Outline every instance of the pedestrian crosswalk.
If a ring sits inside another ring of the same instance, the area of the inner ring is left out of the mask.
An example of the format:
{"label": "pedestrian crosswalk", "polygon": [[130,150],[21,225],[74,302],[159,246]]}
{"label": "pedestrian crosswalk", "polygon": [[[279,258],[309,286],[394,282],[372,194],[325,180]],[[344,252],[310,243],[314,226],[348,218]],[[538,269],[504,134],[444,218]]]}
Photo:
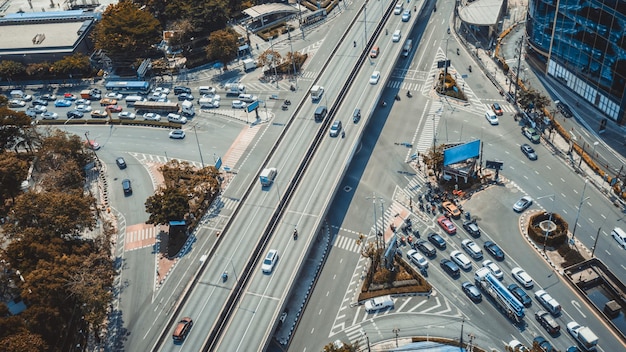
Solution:
{"label": "pedestrian crosswalk", "polygon": [[147,163],[151,163],[164,164],[171,160],[175,159],[181,162],[186,162],[197,168],[201,168],[202,164],[199,162],[188,160],[173,158],[169,157],[166,155],[159,155],[147,154],[143,153],[129,152],[129,154],[143,164]]}
{"label": "pedestrian crosswalk", "polygon": [[430,149],[435,142],[436,135],[435,135],[441,116],[443,112],[443,103],[439,100],[434,100],[430,106],[425,123],[423,124],[420,137],[417,142],[414,146],[419,153],[424,153]]}
{"label": "pedestrian crosswalk", "polygon": [[224,167],[234,168],[243,155],[245,154],[250,144],[254,139],[256,135],[260,129],[260,125],[255,125],[243,129],[234,141],[230,148],[226,152],[222,158],[222,160]]}
{"label": "pedestrian crosswalk", "polygon": [[395,89],[399,89],[411,91],[421,91],[423,86],[423,84],[422,83],[403,81],[393,81],[393,80],[387,82],[387,87],[390,88]]}
{"label": "pedestrian crosswalk", "polygon": [[[261,94],[263,95],[258,97],[263,100],[267,98],[265,95],[277,94],[282,91],[290,91],[292,85],[301,88],[298,82],[304,80],[309,81],[315,79],[319,73],[318,72],[304,71],[294,80],[288,79],[283,79],[276,82],[262,82],[259,80],[254,80],[244,83],[246,87],[246,92],[252,94]],[[222,82],[225,84],[240,83],[240,77],[233,77]]]}
{"label": "pedestrian crosswalk", "polygon": [[156,226],[147,224],[135,224],[127,227],[124,236],[124,250],[127,251],[139,249],[147,247],[152,246],[156,243],[156,239],[160,229]]}
{"label": "pedestrian crosswalk", "polygon": [[352,238],[338,234],[334,239],[333,246],[339,248],[352,252],[356,253],[360,253],[360,250],[363,246],[357,243],[358,235],[354,235]]}

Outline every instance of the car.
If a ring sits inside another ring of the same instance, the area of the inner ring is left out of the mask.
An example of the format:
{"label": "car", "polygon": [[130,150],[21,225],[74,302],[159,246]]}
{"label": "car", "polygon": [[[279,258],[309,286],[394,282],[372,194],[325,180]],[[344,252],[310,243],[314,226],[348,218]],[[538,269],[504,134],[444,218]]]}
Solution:
{"label": "car", "polygon": [[341,131],[342,129],[342,125],[341,121],[337,120],[331,125],[330,132],[329,131],[330,137],[337,137]]}
{"label": "car", "polygon": [[155,93],[159,93],[167,95],[170,93],[170,89],[166,87],[157,87],[152,91]]}
{"label": "car", "polygon": [[179,129],[176,129],[169,132],[169,138],[174,139],[184,139],[185,137],[185,133],[184,131]]}
{"label": "car", "polygon": [[536,343],[543,352],[553,352],[555,351],[551,344],[543,337],[541,336],[536,336],[533,340],[533,345]]}
{"label": "car", "polygon": [[54,112],[46,112],[42,114],[42,119],[47,120],[53,120],[58,118],[58,114]]}
{"label": "car", "polygon": [[144,114],[143,115],[143,119],[147,121],[160,121],[162,116],[156,113],[146,113]]}
{"label": "car", "polygon": [[485,117],[487,121],[488,121],[490,125],[494,126],[499,124],[499,121],[497,116],[491,110],[487,110],[486,114],[485,112]]}
{"label": "car", "polygon": [[527,156],[528,159],[533,160],[537,160],[538,157],[535,151],[529,144],[525,143],[523,144],[522,144],[520,148],[523,154]]}
{"label": "car", "polygon": [[396,15],[400,15],[402,13],[403,9],[403,2],[401,1],[396,4],[394,8],[394,14]]}
{"label": "car", "polygon": [[461,212],[455,204],[449,201],[446,201],[442,203],[442,207],[445,211],[449,213],[451,217],[458,219],[461,215]]}
{"label": "car", "polygon": [[156,92],[151,94],[147,97],[148,102],[149,101],[166,102],[168,101],[167,96],[166,94]]}
{"label": "car", "polygon": [[68,107],[72,106],[72,102],[68,100],[56,100],[54,104],[55,107]]}
{"label": "car", "polygon": [[450,257],[452,261],[453,261],[460,267],[467,271],[471,270],[472,266],[471,262],[467,256],[461,252],[457,250],[456,250],[452,252],[451,251]]}
{"label": "car", "polygon": [[49,102],[47,100],[37,99],[36,99],[31,102],[31,106],[34,107],[38,105],[47,106],[48,106]]}
{"label": "car", "polygon": [[73,103],[76,105],[91,105],[91,101],[86,99],[82,99],[82,98],[77,100]]}
{"label": "car", "polygon": [[104,98],[100,100],[100,105],[103,106],[116,105],[118,101],[117,99],[111,98]]}
{"label": "car", "polygon": [[432,257],[436,255],[436,250],[434,246],[426,240],[421,239],[416,242],[415,247],[421,251],[422,253],[428,257]]}
{"label": "car", "polygon": [[440,216],[437,220],[437,223],[442,227],[444,231],[450,235],[456,234],[457,229],[455,225],[448,218],[444,216]]}
{"label": "car", "polygon": [[420,269],[427,268],[428,268],[428,261],[417,251],[413,249],[412,249],[407,252],[407,258]]}
{"label": "car", "polygon": [[118,157],[117,159],[116,157],[116,162],[117,166],[121,169],[125,169],[127,166],[127,165],[123,157]]}
{"label": "car", "polygon": [[519,352],[530,352],[530,349],[524,345],[519,341],[514,339],[509,342],[508,345],[510,351]]}
{"label": "car", "polygon": [[577,333],[577,331],[581,329],[582,327],[581,325],[574,321],[572,321],[566,324],[566,326],[567,330],[570,335],[576,339]]}
{"label": "car", "polygon": [[118,118],[121,119],[131,119],[131,120],[136,118],[136,114],[126,111],[118,114]]}
{"label": "car", "polygon": [[40,99],[49,101],[53,101],[57,100],[57,96],[53,94],[43,94],[40,98]]}
{"label": "car", "polygon": [[475,285],[468,281],[461,283],[461,285],[462,289],[469,298],[474,302],[480,302],[482,299],[482,295],[478,288]]}
{"label": "car", "polygon": [[278,254],[278,250],[274,249],[270,249],[265,257],[265,258],[262,263],[261,269],[263,273],[268,274],[272,272],[277,261],[279,256]]}
{"label": "car", "polygon": [[73,94],[69,93],[65,93],[63,96],[63,99],[73,101],[77,99],[77,97]]}
{"label": "car", "polygon": [[378,82],[380,78],[380,72],[378,71],[374,71],[370,77],[369,83],[373,85],[376,85]]}
{"label": "car", "polygon": [[489,269],[490,271],[497,279],[502,280],[503,278],[503,273],[499,266],[491,260],[485,260],[482,262],[482,266]]}
{"label": "car", "polygon": [[401,18],[402,22],[408,22],[410,20],[411,16],[411,11],[408,9],[402,13],[402,17]]}
{"label": "car", "polygon": [[486,241],[483,246],[483,247],[492,257],[498,261],[502,261],[505,257],[504,253],[498,245],[492,241]]}
{"label": "car", "polygon": [[110,111],[114,113],[117,113],[122,112],[123,108],[121,106],[117,105],[107,105],[105,109]]}
{"label": "car", "polygon": [[85,141],[85,146],[89,149],[94,150],[98,150],[102,147],[96,141],[92,140],[87,140],[89,141]]}
{"label": "car", "polygon": [[566,352],[583,352],[576,346],[572,346],[568,347],[565,351]]}
{"label": "car", "polygon": [[42,105],[36,105],[33,107],[27,109],[31,111],[32,111],[36,114],[41,114],[46,112],[47,111],[47,107]]}
{"label": "car", "polygon": [[187,118],[178,114],[170,113],[167,116],[168,123],[169,122],[182,124],[186,124],[187,122]]}
{"label": "car", "polygon": [[28,108],[25,112],[25,114],[33,119],[36,118],[37,113],[33,110],[30,108]]}
{"label": "car", "polygon": [[173,91],[175,95],[180,95],[178,94],[184,93],[191,94],[191,90],[189,87],[181,86],[175,86],[173,89]]}
{"label": "car", "polygon": [[557,335],[560,331],[560,326],[552,316],[547,312],[543,310],[540,310],[535,313],[535,317],[538,322],[543,326],[550,335]]}
{"label": "car", "polygon": [[66,113],[67,118],[70,119],[74,119],[83,118],[84,114],[83,112],[76,110],[71,110]]}
{"label": "car", "polygon": [[522,268],[518,267],[514,267],[511,271],[513,278],[519,282],[523,287],[527,289],[531,289],[534,285],[533,279],[531,278],[529,274],[525,272]]}
{"label": "car", "polygon": [[480,237],[481,232],[475,220],[468,220],[463,222],[463,227],[468,233],[474,237]]}
{"label": "car", "polygon": [[460,274],[460,270],[458,266],[452,261],[448,259],[442,259],[440,263],[441,268],[451,276],[454,277],[458,277]]}
{"label": "car", "polygon": [[173,339],[175,343],[180,343],[184,341],[193,325],[193,320],[189,317],[183,317],[178,323],[174,331],[173,335]]}
{"label": "car", "polygon": [[555,104],[564,117],[569,118],[570,118],[574,115],[573,114],[571,110],[568,105],[556,99]]}
{"label": "car", "polygon": [[532,300],[531,298],[521,287],[514,283],[512,283],[507,286],[507,288],[524,306],[528,308],[532,305]]}
{"label": "car", "polygon": [[463,248],[473,259],[480,260],[483,258],[483,254],[481,248],[473,241],[468,239],[464,239],[461,243]]}
{"label": "car", "polygon": [[377,46],[377,45],[373,47],[370,52],[370,58],[377,58],[379,54],[380,51],[379,46]]}
{"label": "car", "polygon": [[23,101],[15,99],[9,101],[9,108],[18,108],[25,107],[26,103]]}
{"label": "car", "polygon": [[122,185],[123,191],[125,195],[131,195],[132,193],[132,189],[131,182],[129,179],[126,179],[122,180]]}
{"label": "car", "polygon": [[435,233],[430,233],[427,237],[430,242],[434,245],[441,250],[445,250],[446,248],[446,242],[439,234]]}
{"label": "car", "polygon": [[231,105],[233,109],[245,109],[247,106],[248,105],[244,102],[240,100],[233,100]]}
{"label": "car", "polygon": [[514,202],[513,209],[514,211],[520,213],[526,210],[533,203],[533,199],[529,196],[522,196],[515,204]]}
{"label": "car", "polygon": [[501,116],[503,115],[503,111],[501,107],[498,103],[493,103],[491,106],[491,107],[493,111],[497,116]]}
{"label": "car", "polygon": [[92,108],[88,105],[77,105],[75,108],[75,110],[83,112],[90,112]]}
{"label": "car", "polygon": [[194,99],[193,95],[189,93],[182,93],[178,95],[177,98],[180,101],[184,101],[186,100],[193,101]]}
{"label": "car", "polygon": [[522,134],[527,138],[533,143],[537,144],[540,143],[540,137],[539,135],[534,128],[528,127],[523,127],[522,130]]}
{"label": "car", "polygon": [[121,100],[123,97],[123,95],[119,93],[114,92],[110,92],[105,95],[105,98],[112,100]]}
{"label": "car", "polygon": [[106,111],[102,110],[92,110],[90,114],[92,118],[104,118],[108,117],[108,115]]}
{"label": "car", "polygon": [[392,35],[392,41],[395,42],[399,42],[401,38],[401,32],[398,28],[398,30],[395,30]]}

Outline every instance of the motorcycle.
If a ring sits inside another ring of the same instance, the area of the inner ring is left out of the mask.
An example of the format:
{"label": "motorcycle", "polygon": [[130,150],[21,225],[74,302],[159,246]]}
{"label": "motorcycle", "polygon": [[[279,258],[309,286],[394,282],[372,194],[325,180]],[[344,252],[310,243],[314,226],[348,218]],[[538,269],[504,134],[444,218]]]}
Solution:
{"label": "motorcycle", "polygon": [[396,93],[395,99],[396,101],[400,101],[401,100],[399,95],[397,94]]}
{"label": "motorcycle", "polygon": [[224,271],[222,275],[222,281],[225,282],[227,281],[228,277],[228,272],[226,271]]}
{"label": "motorcycle", "polygon": [[471,71],[472,73],[472,67],[470,64],[468,68],[470,73]]}
{"label": "motorcycle", "polygon": [[407,95],[406,93],[407,97],[411,98],[412,96],[411,92],[409,91],[407,91]]}
{"label": "motorcycle", "polygon": [[460,56],[460,50],[458,47],[456,51],[458,56],[459,54]]}
{"label": "motorcycle", "polygon": [[291,91],[295,91],[296,89],[296,87],[292,84],[290,87],[290,89]]}
{"label": "motorcycle", "polygon": [[297,229],[294,229],[293,235],[293,239],[296,240],[297,240],[298,234],[298,233]]}
{"label": "motorcycle", "polygon": [[356,41],[353,42],[354,47],[356,47]]}
{"label": "motorcycle", "polygon": [[386,107],[387,105],[386,101],[382,101],[381,103],[381,107]]}
{"label": "motorcycle", "polygon": [[285,100],[284,103],[286,105],[291,105],[291,101],[289,100]]}
{"label": "motorcycle", "polygon": [[[436,4],[434,7],[434,12],[438,11],[437,10]],[[414,6],[414,8],[415,8],[415,7]]]}
{"label": "motorcycle", "polygon": [[281,108],[282,108],[283,112],[284,111],[288,110],[288,105],[287,104],[283,104]]}

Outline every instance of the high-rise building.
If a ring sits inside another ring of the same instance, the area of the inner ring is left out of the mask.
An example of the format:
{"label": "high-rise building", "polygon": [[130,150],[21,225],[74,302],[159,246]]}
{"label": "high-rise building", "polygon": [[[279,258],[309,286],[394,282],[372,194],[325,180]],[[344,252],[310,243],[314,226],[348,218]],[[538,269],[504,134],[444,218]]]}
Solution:
{"label": "high-rise building", "polygon": [[575,99],[583,99],[593,105],[607,117],[621,125],[626,124],[626,1],[622,0],[529,0],[526,28],[529,47],[528,53],[532,62],[542,64],[545,72],[561,82],[577,95]]}

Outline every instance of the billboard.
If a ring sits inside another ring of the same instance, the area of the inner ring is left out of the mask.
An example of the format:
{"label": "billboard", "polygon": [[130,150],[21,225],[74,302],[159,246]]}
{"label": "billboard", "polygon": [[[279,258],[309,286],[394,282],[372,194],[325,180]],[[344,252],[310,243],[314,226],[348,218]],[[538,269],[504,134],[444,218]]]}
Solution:
{"label": "billboard", "polygon": [[446,166],[457,163],[463,161],[467,159],[478,157],[480,154],[480,147],[481,143],[479,139],[474,141],[468,142],[457,146],[446,149],[443,151],[444,157],[443,165]]}

